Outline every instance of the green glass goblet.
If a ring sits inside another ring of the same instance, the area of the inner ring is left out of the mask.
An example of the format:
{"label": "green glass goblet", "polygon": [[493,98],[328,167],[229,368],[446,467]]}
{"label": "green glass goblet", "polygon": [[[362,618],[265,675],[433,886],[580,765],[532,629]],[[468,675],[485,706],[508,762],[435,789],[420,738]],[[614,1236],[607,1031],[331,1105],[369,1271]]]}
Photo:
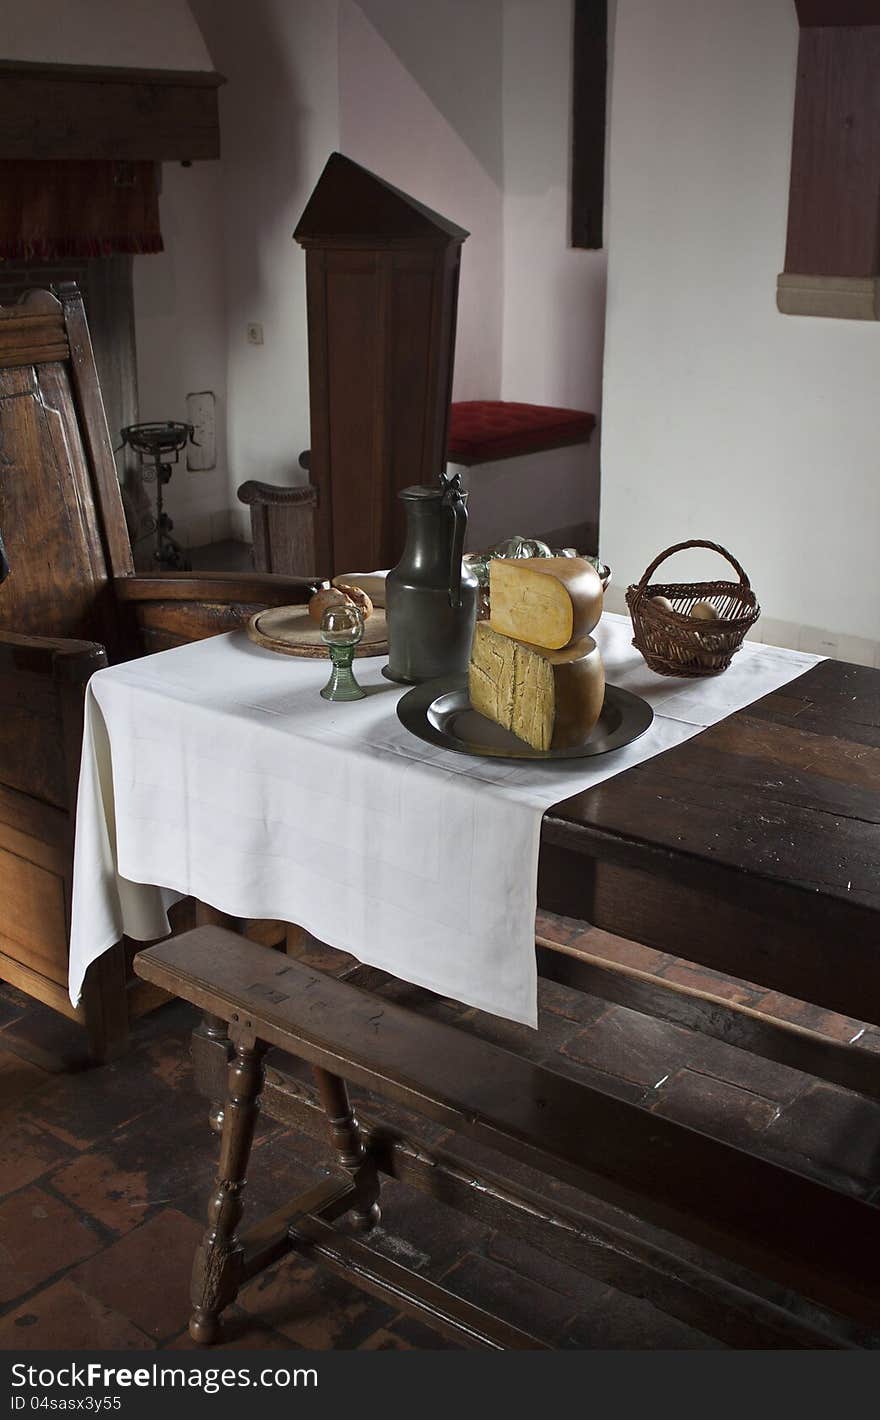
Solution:
{"label": "green glass goblet", "polygon": [[345,602],[329,606],[323,614],[321,624],[321,639],[328,647],[332,668],[328,683],[320,690],[320,695],[327,700],[335,702],[353,701],[365,697],[366,693],[357,682],[352,669],[355,648],[364,635],[364,624],[361,612],[353,603]]}

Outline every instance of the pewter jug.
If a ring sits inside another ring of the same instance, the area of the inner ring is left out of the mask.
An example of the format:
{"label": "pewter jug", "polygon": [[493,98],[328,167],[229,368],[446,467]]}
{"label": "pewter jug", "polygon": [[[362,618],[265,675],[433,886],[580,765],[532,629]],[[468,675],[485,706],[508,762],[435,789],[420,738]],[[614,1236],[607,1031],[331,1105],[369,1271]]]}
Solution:
{"label": "pewter jug", "polygon": [[467,671],[476,619],[478,584],[474,574],[461,562],[467,521],[466,500],[458,473],[433,486],[414,486],[403,489],[399,496],[405,503],[407,518],[406,544],[400,562],[386,577],[386,612],[389,642],[389,661],[384,673],[394,681],[411,684]]}

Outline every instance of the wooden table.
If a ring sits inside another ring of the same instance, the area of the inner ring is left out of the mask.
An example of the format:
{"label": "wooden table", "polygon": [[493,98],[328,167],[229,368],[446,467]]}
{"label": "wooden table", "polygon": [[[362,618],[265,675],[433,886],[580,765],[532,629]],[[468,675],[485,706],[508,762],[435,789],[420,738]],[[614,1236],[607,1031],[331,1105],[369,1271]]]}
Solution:
{"label": "wooden table", "polygon": [[[377,1167],[545,1250],[739,1346],[832,1345],[812,1302],[880,1332],[880,1210],[750,1153],[485,1045],[485,1070],[464,1043],[453,1059],[447,1027],[423,1021],[403,1070],[400,1053],[406,1013],[385,1004],[361,1042],[352,1026],[362,1006],[347,1007],[341,983],[310,982],[311,1016],[305,1026],[291,1018],[264,1038],[307,1043],[302,1055],[360,1083],[381,1080],[383,1093],[466,1135],[589,1195],[583,1212],[507,1177],[503,1171],[479,1171],[447,1149],[429,1150],[400,1131],[362,1120],[367,1151]],[[880,672],[829,661],[686,743],[552,808],[544,820],[539,881],[540,904],[704,965],[863,1020],[880,1024],[880,976],[875,963],[880,927]],[[880,1098],[880,1056],[630,969],[538,943],[542,974]],[[324,1128],[319,1099],[280,1065],[267,1069],[262,1105],[269,1114],[312,1132]],[[193,1041],[198,1082],[209,1098],[220,1095],[227,1056],[224,1021],[210,1016]],[[722,1259],[718,1270],[655,1231],[659,1226]],[[346,1016],[345,1030],[315,1044],[314,1030],[324,1011],[328,1022]]]}

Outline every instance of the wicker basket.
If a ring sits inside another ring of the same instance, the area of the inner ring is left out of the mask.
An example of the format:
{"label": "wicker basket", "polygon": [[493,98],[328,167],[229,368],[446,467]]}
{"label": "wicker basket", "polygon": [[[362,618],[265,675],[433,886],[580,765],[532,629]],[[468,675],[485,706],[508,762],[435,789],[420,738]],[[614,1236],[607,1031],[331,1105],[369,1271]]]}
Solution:
{"label": "wicker basket", "polygon": [[[759,618],[760,610],[746,574],[735,558],[722,546],[709,541],[691,540],[674,545],[662,553],[650,564],[639,583],[628,588],[626,598],[633,624],[633,643],[653,671],[663,675],[695,677],[717,674],[727,668],[749,630]],[[740,582],[722,581],[660,584],[649,581],[659,565],[674,553],[692,547],[703,547],[717,552],[727,559],[738,574]],[[718,612],[715,620],[697,618],[689,614],[697,602],[709,602]],[[671,612],[655,601],[655,597],[666,597],[675,609]]]}

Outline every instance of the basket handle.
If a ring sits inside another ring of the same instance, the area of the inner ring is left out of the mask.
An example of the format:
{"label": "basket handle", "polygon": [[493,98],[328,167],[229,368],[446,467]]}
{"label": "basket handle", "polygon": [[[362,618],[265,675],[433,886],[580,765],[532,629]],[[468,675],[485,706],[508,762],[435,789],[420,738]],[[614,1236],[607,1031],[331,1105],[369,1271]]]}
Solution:
{"label": "basket handle", "polygon": [[740,564],[730,552],[719,544],[710,541],[699,539],[693,539],[676,544],[661,552],[652,562],[644,573],[638,586],[639,591],[643,591],[650,581],[653,574],[663,561],[679,551],[694,547],[701,547],[717,552],[729,562],[738,574],[742,587],[750,589],[749,578]]}

